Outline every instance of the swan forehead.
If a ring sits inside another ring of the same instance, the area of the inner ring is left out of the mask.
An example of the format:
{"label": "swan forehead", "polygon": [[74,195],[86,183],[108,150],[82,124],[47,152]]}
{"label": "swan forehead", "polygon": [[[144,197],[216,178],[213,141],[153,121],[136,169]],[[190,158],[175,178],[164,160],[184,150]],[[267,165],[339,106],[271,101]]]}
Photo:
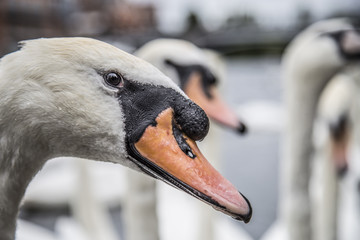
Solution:
{"label": "swan forehead", "polygon": [[314,34],[315,33],[322,33],[338,31],[340,30],[353,29],[353,27],[351,23],[345,18],[338,18],[336,19],[331,19],[320,21],[312,25],[305,30],[305,32]]}
{"label": "swan forehead", "polygon": [[[339,49],[340,47],[334,38],[329,35],[332,33],[340,31],[353,29],[353,25],[345,19],[333,19],[331,20],[326,20],[317,22],[306,29],[295,38],[286,50],[284,57],[284,65],[286,65],[285,69],[289,70],[294,68],[306,74],[309,73],[314,74],[309,70],[311,69],[315,71],[322,72],[325,70],[335,71],[344,64],[345,64],[344,59]],[[303,69],[307,69],[306,73]]]}
{"label": "swan forehead", "polygon": [[54,65],[63,63],[70,64],[70,66],[78,71],[79,69],[89,67],[101,72],[115,71],[121,74],[129,80],[143,83],[168,87],[180,91],[176,85],[155,67],[145,61],[123,51],[111,45],[101,41],[89,38],[78,38],[46,38],[27,41],[22,42],[23,46],[21,51],[31,53],[31,55],[36,54],[38,59],[47,59],[51,58],[51,61]]}
{"label": "swan forehead", "polygon": [[164,59],[169,59],[174,61],[179,64],[198,64],[207,65],[206,57],[203,52],[203,51],[193,44],[187,41],[176,39],[158,39],[150,42],[146,44],[139,50],[134,54],[152,63],[157,67],[162,67]]}

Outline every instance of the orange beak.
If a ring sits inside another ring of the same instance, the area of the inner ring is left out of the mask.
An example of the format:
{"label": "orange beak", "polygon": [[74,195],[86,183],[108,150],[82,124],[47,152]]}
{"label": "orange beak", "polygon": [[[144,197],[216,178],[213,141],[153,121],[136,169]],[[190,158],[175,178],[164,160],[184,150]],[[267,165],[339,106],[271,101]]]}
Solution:
{"label": "orange beak", "polygon": [[242,123],[236,115],[234,111],[224,102],[219,93],[214,86],[209,86],[209,92],[212,97],[210,98],[206,95],[202,89],[201,80],[201,74],[195,72],[190,75],[188,82],[184,88],[185,92],[189,97],[192,100],[202,108],[210,118],[223,125],[231,128],[235,130],[240,133],[246,133],[247,129],[244,123]]}
{"label": "orange beak", "polygon": [[343,176],[346,172],[348,168],[348,158],[347,153],[350,139],[350,135],[349,130],[346,126],[340,129],[343,131],[332,132],[331,139],[332,158],[333,158],[336,170],[339,176]]}
{"label": "orange beak", "polygon": [[180,189],[209,204],[216,209],[221,211],[231,216],[236,219],[246,222],[250,220],[252,213],[251,205],[247,199],[226,179],[210,165],[198,148],[195,142],[182,133],[180,128],[174,121],[172,108],[167,108],[156,117],[156,126],[149,125],[144,132],[139,141],[135,143],[132,150],[136,152],[135,154],[141,158],[141,162],[136,160],[137,164],[148,174],[160,179],[173,186]]}

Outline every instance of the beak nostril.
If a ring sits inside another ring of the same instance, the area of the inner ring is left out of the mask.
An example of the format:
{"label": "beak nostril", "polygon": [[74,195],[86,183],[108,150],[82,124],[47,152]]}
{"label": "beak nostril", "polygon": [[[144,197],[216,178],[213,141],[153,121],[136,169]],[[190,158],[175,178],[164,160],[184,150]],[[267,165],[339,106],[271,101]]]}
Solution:
{"label": "beak nostril", "polygon": [[190,151],[188,151],[187,154],[189,157],[193,159],[194,157],[195,159],[195,155]]}
{"label": "beak nostril", "polygon": [[183,135],[181,131],[177,126],[173,120],[172,126],[173,124],[173,127],[172,128],[174,137],[180,149],[188,156],[193,159],[196,157],[194,153],[192,152],[191,148],[186,141],[186,140]]}

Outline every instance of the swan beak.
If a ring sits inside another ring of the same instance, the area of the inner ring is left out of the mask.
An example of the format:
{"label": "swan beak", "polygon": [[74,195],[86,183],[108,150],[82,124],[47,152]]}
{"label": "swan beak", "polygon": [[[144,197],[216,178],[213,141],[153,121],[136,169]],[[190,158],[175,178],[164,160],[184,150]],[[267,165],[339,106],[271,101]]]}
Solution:
{"label": "swan beak", "polygon": [[332,153],[335,164],[336,171],[338,175],[340,177],[345,175],[348,169],[347,156],[347,152],[346,154],[347,149],[345,145],[341,144],[335,143],[333,144]]}
{"label": "swan beak", "polygon": [[149,125],[138,142],[134,144],[135,149],[143,159],[140,167],[148,174],[160,179],[173,186],[184,191],[201,200],[209,204],[216,209],[221,211],[231,216],[236,219],[246,222],[250,220],[252,213],[251,205],[247,199],[226,179],[212,167],[199,150],[195,142],[184,135],[174,121],[172,108],[168,108],[159,114],[156,119],[156,125]]}
{"label": "swan beak", "polygon": [[185,92],[189,97],[192,100],[202,108],[210,118],[217,122],[234,130],[240,134],[244,134],[247,132],[247,128],[245,124],[239,120],[235,113],[224,101],[221,97],[219,93],[214,85],[208,87],[209,92],[211,97],[207,96],[204,92],[201,79],[201,75],[195,72],[190,75],[189,79],[184,89]]}
{"label": "swan beak", "polygon": [[339,138],[334,138],[334,136],[331,140],[332,157],[334,162],[336,171],[338,175],[340,177],[345,175],[348,169],[348,155],[347,150],[348,152],[349,134],[347,133],[343,133],[343,135]]}

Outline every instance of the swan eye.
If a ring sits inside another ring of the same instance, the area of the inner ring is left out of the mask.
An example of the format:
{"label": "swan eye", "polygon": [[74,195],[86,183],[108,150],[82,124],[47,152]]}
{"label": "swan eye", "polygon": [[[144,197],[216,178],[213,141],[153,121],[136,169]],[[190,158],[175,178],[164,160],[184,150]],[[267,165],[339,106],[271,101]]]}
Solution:
{"label": "swan eye", "polygon": [[106,83],[112,87],[118,88],[123,87],[124,81],[123,77],[120,75],[116,73],[112,72],[108,73],[104,76],[104,78]]}

